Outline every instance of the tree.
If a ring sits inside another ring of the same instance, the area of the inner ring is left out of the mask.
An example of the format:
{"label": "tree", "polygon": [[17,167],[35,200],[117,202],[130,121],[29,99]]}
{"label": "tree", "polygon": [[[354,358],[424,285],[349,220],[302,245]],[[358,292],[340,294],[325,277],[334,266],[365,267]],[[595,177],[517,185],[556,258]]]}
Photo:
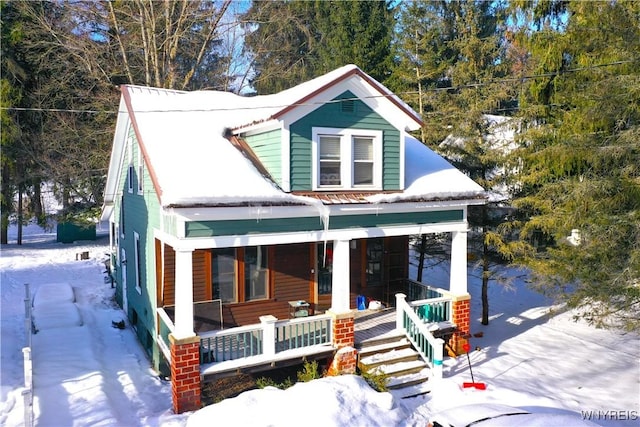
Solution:
{"label": "tree", "polygon": [[[224,32],[233,30],[237,24],[226,15],[231,1],[211,2],[153,1],[148,0],[118,1],[39,2],[16,0],[3,4],[3,76],[14,77],[19,74],[4,72],[18,69],[11,64],[29,66],[24,79],[14,78],[3,83],[3,102],[15,103],[10,111],[3,110],[3,121],[12,119],[12,132],[3,132],[3,216],[15,211],[10,203],[16,190],[19,196],[26,192],[35,201],[39,200],[39,189],[44,178],[52,185],[64,209],[69,210],[73,204],[79,203],[96,210],[101,204],[119,91],[116,85],[127,83],[179,89],[231,89],[236,80],[224,74],[230,62],[222,53],[221,38]],[[5,235],[8,216],[4,216],[2,225]]]}
{"label": "tree", "polygon": [[250,58],[250,66],[253,70],[253,76],[250,80],[252,86],[258,94],[276,93],[315,76],[316,53],[319,43],[319,36],[315,31],[315,2],[281,1],[254,1],[252,5],[241,18],[246,32],[244,50]]}
{"label": "tree", "polygon": [[[640,2],[516,2],[514,11],[523,23],[516,38],[530,52],[526,64],[530,79],[524,81],[520,102],[520,114],[524,130],[514,160],[518,173],[514,181],[518,190],[513,204],[519,211],[504,228],[510,232],[517,232],[525,245],[506,252],[534,272],[534,283],[545,292],[579,310],[577,315],[599,326],[623,325],[630,329],[640,326],[640,95]],[[535,248],[533,242],[545,242],[546,248]]]}
{"label": "tree", "polygon": [[[420,1],[409,3],[400,13],[400,36],[395,45],[400,66],[395,70],[393,82],[397,85],[418,95],[409,99],[423,114],[425,125],[422,131],[422,141],[437,150],[487,190],[495,189],[503,178],[499,171],[503,166],[507,149],[502,142],[495,141],[494,134],[502,132],[500,120],[488,118],[488,114],[500,113],[516,98],[510,86],[504,80],[509,71],[505,38],[506,5],[501,2],[468,1],[464,2],[433,2]],[[487,324],[489,319],[488,294],[488,283],[494,276],[493,261],[499,257],[494,233],[504,214],[503,199],[492,198],[488,204],[480,207],[470,207],[468,219],[472,228],[479,229],[479,244],[473,245],[479,247],[482,270],[482,300],[483,304],[482,323]]]}
{"label": "tree", "polygon": [[341,66],[353,63],[379,81],[387,79],[392,68],[392,59],[390,47],[394,22],[391,4],[386,2],[356,1],[312,1],[306,2],[279,0],[275,1],[255,1],[243,17],[247,33],[245,37],[245,50],[252,58],[253,77],[252,84],[259,94],[274,93],[326,73]]}

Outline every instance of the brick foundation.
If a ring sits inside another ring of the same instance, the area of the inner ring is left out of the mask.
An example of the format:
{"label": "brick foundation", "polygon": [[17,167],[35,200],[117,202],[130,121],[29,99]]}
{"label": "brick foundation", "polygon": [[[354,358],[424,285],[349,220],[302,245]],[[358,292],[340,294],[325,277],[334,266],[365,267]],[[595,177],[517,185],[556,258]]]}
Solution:
{"label": "brick foundation", "polygon": [[171,378],[173,409],[176,414],[196,410],[201,408],[201,388],[199,348],[200,340],[197,336],[184,339],[177,339],[170,335],[171,349]]}
{"label": "brick foundation", "polygon": [[462,296],[454,297],[452,309],[452,321],[457,327],[457,332],[453,334],[448,343],[450,348],[454,350],[457,355],[463,354],[464,352],[463,346],[467,343],[470,335],[470,295],[467,294]]}
{"label": "brick foundation", "polygon": [[353,313],[350,312],[338,314],[329,312],[333,316],[332,339],[333,344],[338,350],[329,364],[327,375],[333,376],[343,374],[352,374],[356,372],[357,356],[357,352],[354,347],[355,343],[355,331],[354,327],[355,319]]}
{"label": "brick foundation", "polygon": [[357,361],[357,349],[347,346],[339,349],[336,353],[331,362],[327,371],[327,376],[335,376],[345,374],[355,374]]}
{"label": "brick foundation", "polygon": [[331,313],[333,316],[333,324],[332,335],[333,345],[339,348],[347,346],[353,347],[355,344],[355,335],[354,324],[355,320],[354,315],[350,312],[342,314],[337,314]]}

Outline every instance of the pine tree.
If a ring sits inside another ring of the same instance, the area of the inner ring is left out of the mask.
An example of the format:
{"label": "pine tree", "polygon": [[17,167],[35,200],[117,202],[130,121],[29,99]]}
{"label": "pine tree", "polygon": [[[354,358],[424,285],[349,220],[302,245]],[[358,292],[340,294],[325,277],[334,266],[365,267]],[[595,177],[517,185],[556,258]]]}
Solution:
{"label": "pine tree", "polygon": [[[437,2],[422,1],[408,3],[401,12],[400,23],[402,37],[396,43],[400,60],[394,81],[401,87],[412,88],[418,94],[418,98],[410,98],[423,114],[425,125],[422,131],[422,141],[433,147],[487,190],[491,190],[498,186],[501,175],[496,173],[504,162],[507,147],[492,137],[492,133],[501,133],[505,125],[501,119],[489,119],[488,114],[500,113],[514,98],[511,86],[502,81],[509,71],[504,39],[505,5],[500,2],[468,1],[462,2]],[[487,325],[489,317],[488,286],[490,279],[495,279],[493,264],[498,255],[496,245],[501,244],[493,232],[505,213],[500,201],[492,197],[490,204],[480,207],[470,207],[468,219],[472,228],[480,229],[481,233],[471,233],[473,246],[478,251],[482,270],[482,296],[483,308],[482,323]]]}
{"label": "pine tree", "polygon": [[[521,2],[515,10],[523,20],[518,41],[530,53],[525,65],[531,78],[523,82],[520,110],[524,132],[513,161],[519,172],[514,182],[519,190],[513,203],[519,210],[505,229],[519,234],[525,246],[509,253],[535,273],[534,283],[541,289],[578,310],[578,315],[599,326],[622,324],[630,329],[640,326],[640,55],[640,2]],[[533,248],[542,241],[546,247]]]}
{"label": "pine tree", "polygon": [[387,2],[377,1],[296,1],[255,1],[243,18],[246,23],[245,48],[252,58],[252,66],[255,74],[252,83],[258,94],[266,94],[278,92],[347,64],[354,63],[374,78],[382,82],[389,77],[392,68],[391,39],[394,26],[392,8]]}

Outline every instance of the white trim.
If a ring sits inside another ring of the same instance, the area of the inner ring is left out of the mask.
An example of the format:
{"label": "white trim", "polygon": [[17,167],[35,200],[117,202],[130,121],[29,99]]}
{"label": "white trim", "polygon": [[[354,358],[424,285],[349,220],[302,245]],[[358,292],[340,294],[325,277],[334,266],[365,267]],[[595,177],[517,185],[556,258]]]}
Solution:
{"label": "white trim", "polygon": [[[354,190],[370,191],[382,189],[383,161],[382,163],[383,141],[383,131],[348,128],[340,128],[312,127],[312,190],[317,191]],[[320,185],[319,180],[320,158],[318,150],[319,137],[324,136],[336,136],[340,137],[340,159],[341,169],[340,174],[341,184],[334,186]],[[373,138],[373,184],[364,186],[363,185],[357,186],[353,184],[354,162],[354,151],[353,147],[354,139],[358,137]]]}
{"label": "white trim", "polygon": [[[242,207],[194,208],[170,208],[165,210],[164,214],[176,216],[177,222],[226,220],[231,219],[250,219],[258,221],[269,218],[282,218],[319,217],[319,213],[317,207],[309,205],[301,205],[299,206],[264,206]],[[466,212],[467,205],[484,204],[482,200],[453,200],[449,201],[415,202],[391,203],[379,203],[331,205],[327,205],[329,216],[361,214],[368,212],[378,214],[394,213],[427,212],[457,209],[462,209]]]}
{"label": "white trim", "polygon": [[409,135],[404,130],[400,130],[400,142],[399,151],[400,155],[399,168],[399,188],[405,191],[405,178],[406,156],[405,152],[406,148],[405,138]]}
{"label": "white trim", "polygon": [[333,100],[346,91],[350,91],[358,98],[376,112],[398,130],[416,130],[420,128],[420,123],[407,113],[401,109],[388,98],[395,95],[390,93],[386,96],[373,87],[366,81],[358,75],[352,75],[346,79],[323,90],[315,96],[305,101],[304,105],[300,105],[284,114],[279,119],[288,124],[293,123],[309,114],[329,101]]}
{"label": "white trim", "polygon": [[135,231],[133,232],[134,238],[134,260],[135,264],[134,268],[135,272],[135,287],[136,291],[140,294],[142,293],[141,282],[141,260],[142,262],[140,250],[141,246],[140,235]]}
{"label": "white trim", "polygon": [[291,174],[290,153],[291,145],[290,134],[290,130],[288,126],[283,126],[281,129],[281,182],[280,186],[284,192],[291,192],[291,180],[290,178]]}
{"label": "white trim", "polygon": [[137,194],[142,196],[144,189],[144,160],[142,150],[140,145],[138,144],[137,149],[138,147],[138,154],[137,152],[138,157],[137,174]]}
{"label": "white trim", "polygon": [[128,134],[126,145],[128,166],[127,169],[127,189],[128,193],[133,193],[134,184],[133,183],[133,177],[135,171],[133,161],[133,138]]}
{"label": "white trim", "polygon": [[241,126],[238,128],[234,129],[234,132],[237,136],[243,134],[249,136],[263,133],[269,131],[279,129],[282,125],[280,121],[271,119],[266,121],[255,124],[249,124],[245,126]]}
{"label": "white trim", "polygon": [[159,230],[154,230],[154,237],[176,249],[192,250],[214,248],[251,246],[315,242],[322,242],[326,240],[339,240],[364,239],[378,237],[451,232],[462,231],[467,231],[469,225],[464,221],[457,221],[444,224],[428,224],[371,228],[354,228],[339,230],[304,232],[295,232],[247,235],[233,235],[185,239],[176,237]]}

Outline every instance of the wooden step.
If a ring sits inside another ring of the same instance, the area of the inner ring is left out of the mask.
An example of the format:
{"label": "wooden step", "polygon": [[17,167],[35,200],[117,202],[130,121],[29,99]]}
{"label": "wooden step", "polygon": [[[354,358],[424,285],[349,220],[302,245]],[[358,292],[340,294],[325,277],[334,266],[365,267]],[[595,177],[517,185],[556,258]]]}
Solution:
{"label": "wooden step", "polygon": [[394,377],[416,373],[427,367],[426,363],[421,360],[412,360],[410,361],[406,361],[388,364],[383,364],[373,368],[372,372],[386,375],[390,377]]}
{"label": "wooden step", "polygon": [[401,338],[401,339],[376,345],[368,345],[359,349],[359,355],[360,359],[379,353],[384,353],[392,351],[411,347],[411,343],[405,337]]}
{"label": "wooden step", "polygon": [[403,331],[397,330],[393,330],[386,333],[375,337],[364,340],[356,344],[356,348],[360,350],[368,347],[391,343],[398,341],[402,339],[406,339],[406,335]]}
{"label": "wooden step", "polygon": [[368,370],[383,365],[390,365],[402,362],[414,361],[419,359],[419,353],[412,348],[406,347],[407,348],[394,349],[381,353],[376,353],[360,359],[359,361],[359,365],[362,370]]}

